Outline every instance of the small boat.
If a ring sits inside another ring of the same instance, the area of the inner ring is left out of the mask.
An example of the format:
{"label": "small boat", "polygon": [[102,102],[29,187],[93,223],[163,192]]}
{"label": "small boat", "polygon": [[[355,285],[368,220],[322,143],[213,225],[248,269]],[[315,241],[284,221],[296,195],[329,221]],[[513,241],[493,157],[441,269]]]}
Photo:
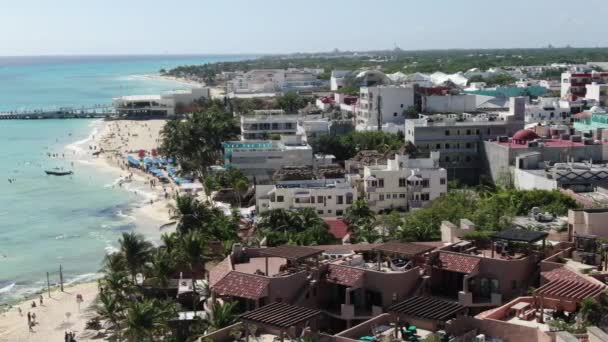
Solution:
{"label": "small boat", "polygon": [[62,176],[71,175],[74,173],[71,171],[61,171],[45,170],[45,172],[47,175]]}

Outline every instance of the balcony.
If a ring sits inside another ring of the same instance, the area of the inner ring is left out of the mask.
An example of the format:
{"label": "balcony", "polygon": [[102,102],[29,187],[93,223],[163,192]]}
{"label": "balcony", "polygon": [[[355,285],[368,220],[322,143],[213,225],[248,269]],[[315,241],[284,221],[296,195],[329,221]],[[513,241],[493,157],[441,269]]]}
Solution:
{"label": "balcony", "polygon": [[422,207],[424,202],[420,200],[409,200],[408,203],[409,207],[413,209],[421,208]]}
{"label": "balcony", "polygon": [[422,192],[423,186],[421,185],[408,185],[408,192],[413,192],[417,193]]}

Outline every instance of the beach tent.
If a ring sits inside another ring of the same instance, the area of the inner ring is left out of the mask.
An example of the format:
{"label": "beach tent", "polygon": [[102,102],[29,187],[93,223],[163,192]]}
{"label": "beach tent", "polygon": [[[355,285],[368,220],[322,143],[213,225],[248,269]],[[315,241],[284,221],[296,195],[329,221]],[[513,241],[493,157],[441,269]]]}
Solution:
{"label": "beach tent", "polygon": [[130,155],[127,158],[128,163],[133,166],[140,167],[141,164],[140,164],[139,160],[138,160],[134,157]]}

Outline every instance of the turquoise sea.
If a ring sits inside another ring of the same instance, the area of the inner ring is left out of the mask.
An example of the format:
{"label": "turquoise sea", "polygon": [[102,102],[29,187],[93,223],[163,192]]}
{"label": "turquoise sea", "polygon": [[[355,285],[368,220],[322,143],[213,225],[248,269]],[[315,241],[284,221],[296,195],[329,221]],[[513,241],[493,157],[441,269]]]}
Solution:
{"label": "turquoise sea", "polygon": [[[105,168],[100,169],[76,152],[88,148],[87,144],[100,122],[94,120],[64,120],[0,121],[0,304],[9,302],[34,292],[46,285],[46,272],[50,272],[51,284],[59,281],[59,264],[63,266],[65,280],[69,282],[93,279],[104,255],[115,248],[120,233],[135,229],[138,223],[130,215],[132,209],[140,205],[146,199],[120,188],[111,187],[119,175]],[[183,64],[198,64],[213,61],[247,58],[242,56],[140,56],[136,57],[54,57],[0,58],[0,111],[34,108],[55,108],[74,105],[85,106],[112,102],[111,98],[119,95],[152,94],[173,89],[184,88],[184,84],[146,79],[140,76],[155,73],[160,69]],[[45,175],[44,168],[63,167],[72,169],[76,172],[71,177],[51,177]],[[48,157],[48,153],[59,154],[59,158]]]}

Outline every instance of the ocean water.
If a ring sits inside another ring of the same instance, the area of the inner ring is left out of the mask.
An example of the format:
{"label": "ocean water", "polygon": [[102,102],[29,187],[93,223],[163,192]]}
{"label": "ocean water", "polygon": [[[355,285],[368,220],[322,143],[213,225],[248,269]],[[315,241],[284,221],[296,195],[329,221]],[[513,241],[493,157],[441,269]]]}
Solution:
{"label": "ocean water", "polygon": [[[120,175],[119,171],[95,166],[87,152],[92,135],[97,132],[101,121],[73,119],[69,120],[42,120],[20,121],[0,120],[0,304],[10,302],[41,289],[46,285],[46,272],[50,273],[51,284],[59,282],[59,266],[62,265],[66,282],[81,281],[94,278],[99,269],[104,255],[115,249],[120,233],[134,230],[143,223],[132,218],[132,211],[146,200],[143,188],[136,194],[126,189],[112,186]],[[242,58],[233,56],[223,57],[162,57],[7,58],[0,58],[0,111],[33,108],[54,108],[77,105],[85,106],[110,102],[112,97],[120,95],[155,93],[168,90],[184,88],[184,84],[152,80],[140,77],[172,66]],[[66,177],[46,176],[44,169],[59,167],[74,170],[74,175]],[[56,158],[48,154],[59,154]]]}
{"label": "ocean water", "polygon": [[221,56],[216,56],[69,56],[51,57],[0,57],[0,112],[39,109],[56,109],[60,107],[76,107],[111,104],[111,97],[140,94],[157,94],[163,91],[188,88],[185,84],[169,81],[151,81],[141,75],[157,74],[161,68],[168,69],[181,65],[201,64],[219,61],[240,60],[255,57],[241,55]]}

